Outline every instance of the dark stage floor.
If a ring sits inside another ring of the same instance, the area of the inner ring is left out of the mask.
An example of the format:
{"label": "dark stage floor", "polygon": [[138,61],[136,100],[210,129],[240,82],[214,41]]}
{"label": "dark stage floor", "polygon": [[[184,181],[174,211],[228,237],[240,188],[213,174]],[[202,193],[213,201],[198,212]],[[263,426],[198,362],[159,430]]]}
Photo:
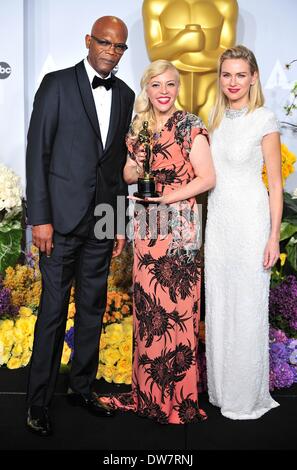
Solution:
{"label": "dark stage floor", "polygon": [[[234,421],[223,417],[217,409],[209,404],[206,393],[200,395],[200,404],[208,415],[208,420],[198,424],[185,426],[171,425],[160,425],[150,420],[141,418],[131,413],[119,413],[113,418],[97,418],[81,408],[72,408],[67,404],[65,396],[67,388],[67,374],[60,374],[56,394],[52,405],[51,414],[54,426],[54,435],[44,438],[30,434],[25,427],[25,396],[28,368],[10,370],[2,367],[0,373],[0,449],[13,451],[20,450],[108,450],[154,450],[158,451],[175,450],[293,450],[297,450],[297,386],[273,392],[273,397],[282,405],[255,421]],[[97,390],[103,393],[122,389],[100,380],[97,384]]]}

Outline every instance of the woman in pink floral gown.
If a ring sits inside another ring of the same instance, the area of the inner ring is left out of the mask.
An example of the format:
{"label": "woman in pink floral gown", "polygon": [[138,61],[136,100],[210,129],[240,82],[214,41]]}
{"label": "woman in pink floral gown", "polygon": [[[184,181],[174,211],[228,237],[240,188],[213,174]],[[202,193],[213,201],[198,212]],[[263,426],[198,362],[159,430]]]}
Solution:
{"label": "woman in pink floral gown", "polygon": [[156,190],[163,196],[153,199],[154,203],[143,204],[137,201],[135,205],[133,290],[134,300],[134,344],[132,392],[111,397],[107,400],[117,408],[134,411],[142,416],[156,419],[160,423],[184,424],[206,419],[204,411],[199,407],[198,398],[199,369],[198,354],[198,336],[200,309],[200,287],[199,216],[195,196],[213,186],[215,178],[208,142],[208,134],[202,122],[197,116],[175,109],[175,102],[179,86],[178,72],[170,62],[160,60],[152,63],[144,73],[141,83],[142,89],[135,106],[137,114],[133,121],[127,138],[128,156],[123,176],[128,184],[135,183],[143,171],[144,151],[136,139],[144,121],[148,121],[152,134],[152,146],[151,169],[157,184]]}

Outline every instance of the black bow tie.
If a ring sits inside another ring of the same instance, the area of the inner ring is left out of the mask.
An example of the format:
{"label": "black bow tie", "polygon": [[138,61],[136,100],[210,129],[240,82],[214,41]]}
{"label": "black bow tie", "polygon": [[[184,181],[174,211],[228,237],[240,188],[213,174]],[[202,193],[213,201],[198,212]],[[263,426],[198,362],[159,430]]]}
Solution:
{"label": "black bow tie", "polygon": [[94,89],[100,86],[102,86],[106,88],[106,90],[110,90],[108,89],[112,88],[113,84],[114,81],[112,75],[111,77],[107,79],[103,79],[97,76],[94,76],[92,83],[92,88]]}

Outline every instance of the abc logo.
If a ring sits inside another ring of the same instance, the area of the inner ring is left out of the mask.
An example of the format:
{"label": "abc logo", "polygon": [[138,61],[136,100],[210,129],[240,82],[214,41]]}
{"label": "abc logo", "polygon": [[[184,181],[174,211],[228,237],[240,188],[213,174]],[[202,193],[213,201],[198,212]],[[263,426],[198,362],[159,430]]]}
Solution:
{"label": "abc logo", "polygon": [[11,68],[8,64],[4,62],[0,62],[0,79],[4,79],[8,78],[11,73]]}

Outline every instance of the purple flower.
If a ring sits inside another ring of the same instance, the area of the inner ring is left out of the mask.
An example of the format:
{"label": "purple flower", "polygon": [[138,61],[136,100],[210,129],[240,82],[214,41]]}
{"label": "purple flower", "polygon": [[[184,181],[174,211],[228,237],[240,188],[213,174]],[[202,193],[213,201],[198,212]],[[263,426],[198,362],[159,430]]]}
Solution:
{"label": "purple flower", "polygon": [[297,281],[296,276],[290,275],[280,284],[275,287],[270,291],[269,305],[269,311],[272,323],[274,318],[279,316],[284,318],[292,329],[297,330]]}
{"label": "purple flower", "polygon": [[297,349],[297,339],[288,339],[287,343],[287,347],[292,350],[295,349]]}
{"label": "purple flower", "polygon": [[273,366],[270,371],[270,390],[274,390],[274,388],[280,388],[289,387],[294,383],[295,377],[295,372],[291,366],[285,362],[278,362],[273,365]]}
{"label": "purple flower", "polygon": [[74,327],[72,326],[65,334],[65,341],[71,350],[70,361],[72,360],[74,351]]}
{"label": "purple flower", "polygon": [[296,366],[297,364],[297,349],[294,349],[289,356],[289,361],[292,365]]}
{"label": "purple flower", "polygon": [[269,333],[269,337],[271,342],[286,342],[288,338],[287,337],[285,333],[282,330],[273,328],[274,327],[270,327]]}
{"label": "purple flower", "polygon": [[284,343],[275,342],[270,344],[270,359],[272,363],[283,362],[287,362],[289,358],[289,351]]}
{"label": "purple flower", "polygon": [[13,316],[17,314],[17,308],[12,305],[11,298],[11,292],[9,288],[1,287],[0,288],[0,317],[7,316],[5,315],[12,316]]}

